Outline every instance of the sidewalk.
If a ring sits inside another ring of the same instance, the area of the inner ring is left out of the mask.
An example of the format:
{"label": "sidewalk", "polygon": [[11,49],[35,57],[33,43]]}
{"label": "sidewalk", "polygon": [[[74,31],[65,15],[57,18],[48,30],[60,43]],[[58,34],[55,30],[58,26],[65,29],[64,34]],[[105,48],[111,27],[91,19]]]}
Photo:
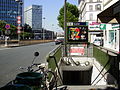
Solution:
{"label": "sidewalk", "polygon": [[18,43],[18,41],[15,43],[10,42],[10,44],[8,40],[8,43],[5,47],[5,44],[0,44],[0,48],[8,48],[15,47],[24,46],[37,44],[44,43],[52,42],[54,40],[23,40]]}
{"label": "sidewalk", "polygon": [[6,47],[5,44],[0,44],[0,48],[6,48],[15,47],[19,47],[21,45],[17,44],[8,44]]}

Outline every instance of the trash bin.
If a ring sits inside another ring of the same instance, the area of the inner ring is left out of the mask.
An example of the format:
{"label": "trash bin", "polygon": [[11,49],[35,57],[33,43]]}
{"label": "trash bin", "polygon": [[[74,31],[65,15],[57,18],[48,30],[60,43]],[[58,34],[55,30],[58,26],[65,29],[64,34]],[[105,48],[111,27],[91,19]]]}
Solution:
{"label": "trash bin", "polygon": [[11,85],[8,85],[0,88],[0,90],[33,90],[33,89],[26,85],[20,84],[15,84]]}
{"label": "trash bin", "polygon": [[25,73],[21,73],[16,76],[15,83],[19,84],[23,84],[31,86],[36,86],[40,87],[43,81],[43,74],[42,74],[35,72],[23,72]]}

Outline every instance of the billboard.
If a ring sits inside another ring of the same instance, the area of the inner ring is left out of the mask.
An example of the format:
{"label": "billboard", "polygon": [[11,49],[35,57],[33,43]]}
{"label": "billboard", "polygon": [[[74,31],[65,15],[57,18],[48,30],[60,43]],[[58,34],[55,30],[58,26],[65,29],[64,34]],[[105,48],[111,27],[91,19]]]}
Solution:
{"label": "billboard", "polygon": [[69,22],[67,25],[67,38],[68,44],[70,42],[71,43],[75,43],[73,42],[77,43],[84,42],[88,42],[88,25],[84,22],[85,23],[78,22],[74,22],[70,24]]}

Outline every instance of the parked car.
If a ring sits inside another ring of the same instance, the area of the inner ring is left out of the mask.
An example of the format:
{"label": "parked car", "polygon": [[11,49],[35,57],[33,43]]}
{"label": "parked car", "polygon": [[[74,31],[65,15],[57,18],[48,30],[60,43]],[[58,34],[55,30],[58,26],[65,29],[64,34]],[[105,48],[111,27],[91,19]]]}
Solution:
{"label": "parked car", "polygon": [[56,45],[59,44],[63,44],[64,40],[64,38],[60,37],[62,38],[59,38],[55,39],[55,43]]}

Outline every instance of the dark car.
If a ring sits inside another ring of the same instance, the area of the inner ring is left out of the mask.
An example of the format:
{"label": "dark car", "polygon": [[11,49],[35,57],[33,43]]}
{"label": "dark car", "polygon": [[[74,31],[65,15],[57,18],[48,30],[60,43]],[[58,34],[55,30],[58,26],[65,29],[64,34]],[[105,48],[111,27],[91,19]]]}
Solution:
{"label": "dark car", "polygon": [[55,43],[56,45],[59,44],[63,44],[64,40],[64,38],[57,38],[59,39],[55,39]]}

